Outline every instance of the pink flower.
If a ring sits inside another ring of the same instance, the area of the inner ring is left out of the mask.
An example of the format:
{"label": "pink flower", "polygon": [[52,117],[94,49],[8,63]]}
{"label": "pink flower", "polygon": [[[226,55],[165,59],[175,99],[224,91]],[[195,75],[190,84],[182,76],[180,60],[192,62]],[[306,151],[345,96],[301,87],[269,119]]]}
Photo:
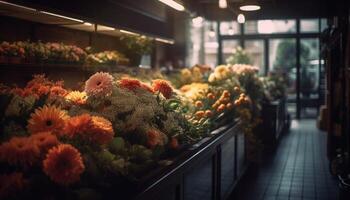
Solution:
{"label": "pink flower", "polygon": [[85,84],[85,91],[88,95],[89,96],[103,96],[107,95],[111,93],[113,88],[113,83],[114,79],[109,73],[101,72],[97,72],[88,79]]}

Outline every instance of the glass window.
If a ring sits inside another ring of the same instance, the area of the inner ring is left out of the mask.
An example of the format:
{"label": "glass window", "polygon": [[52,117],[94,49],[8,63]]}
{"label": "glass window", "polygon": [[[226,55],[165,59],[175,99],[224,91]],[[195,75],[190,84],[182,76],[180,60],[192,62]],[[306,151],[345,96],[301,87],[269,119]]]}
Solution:
{"label": "glass window", "polygon": [[265,70],[264,57],[265,59],[264,50],[264,41],[262,40],[246,40],[245,43],[245,49],[249,56],[251,60],[251,64],[255,66],[259,67],[259,74],[265,74]]}
{"label": "glass window", "polygon": [[317,19],[304,19],[300,20],[300,32],[304,33],[307,32],[319,32],[319,20]]}
{"label": "glass window", "polygon": [[204,24],[204,47],[202,47],[204,52],[204,63],[213,67],[215,67],[217,64],[218,62],[217,61],[218,45],[219,47],[218,40],[217,30],[218,26],[216,22],[214,22],[206,21]]}
{"label": "glass window", "polygon": [[327,19],[323,18],[321,20],[321,32],[323,32],[327,27],[328,29]]}
{"label": "glass window", "polygon": [[246,34],[262,34],[281,33],[295,33],[296,31],[296,21],[294,20],[260,20],[256,21],[247,21],[244,25]]}
{"label": "glass window", "polygon": [[233,50],[239,46],[239,41],[237,40],[223,40],[222,43],[222,49],[223,63],[226,63],[227,58],[231,56],[233,54]]}
{"label": "glass window", "polygon": [[221,22],[220,25],[220,34],[223,35],[235,35],[240,34],[240,26],[238,22],[236,21],[228,21],[224,22]]}

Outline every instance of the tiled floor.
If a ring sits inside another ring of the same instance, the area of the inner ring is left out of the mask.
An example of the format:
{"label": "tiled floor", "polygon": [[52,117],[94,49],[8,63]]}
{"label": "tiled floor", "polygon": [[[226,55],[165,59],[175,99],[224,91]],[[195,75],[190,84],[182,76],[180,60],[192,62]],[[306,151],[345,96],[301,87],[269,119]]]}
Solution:
{"label": "tiled floor", "polygon": [[247,176],[243,179],[241,184],[235,191],[231,199],[238,200],[253,200],[257,199],[262,200],[279,199],[288,200],[307,199],[336,200],[338,194],[336,182],[329,173],[328,168],[328,162],[326,156],[326,133],[318,130],[315,125],[315,120],[309,120],[293,121],[290,132],[282,136],[281,140],[275,152],[270,154],[259,167],[259,170],[251,170],[247,172]]}

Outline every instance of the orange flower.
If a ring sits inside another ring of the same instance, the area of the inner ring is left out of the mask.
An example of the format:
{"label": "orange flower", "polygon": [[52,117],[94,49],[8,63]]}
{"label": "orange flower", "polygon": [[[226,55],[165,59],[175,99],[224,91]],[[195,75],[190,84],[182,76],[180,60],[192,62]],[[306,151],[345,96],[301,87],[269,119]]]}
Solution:
{"label": "orange flower", "polygon": [[222,112],[225,108],[226,107],[225,104],[221,104],[217,109],[217,112]]}
{"label": "orange flower", "polygon": [[211,117],[213,114],[211,110],[206,110],[205,113],[206,118],[207,117]]}
{"label": "orange flower", "polygon": [[125,78],[121,78],[123,79],[119,80],[119,85],[122,89],[123,88],[127,89],[131,91],[135,91],[137,89],[141,87],[141,82],[139,80],[135,79]]}
{"label": "orange flower", "polygon": [[195,115],[197,119],[201,119],[203,116],[204,118],[205,112],[203,111],[197,111],[195,114]]}
{"label": "orange flower", "polygon": [[114,133],[112,125],[112,123],[108,120],[102,117],[94,116],[92,118],[92,126],[90,130],[89,131],[89,139],[100,144],[106,144],[112,141],[114,137]]}
{"label": "orange flower", "polygon": [[227,103],[226,106],[227,109],[232,109],[233,108],[233,104],[231,103]]}
{"label": "orange flower", "polygon": [[21,173],[15,172],[11,174],[4,174],[0,175],[0,199],[4,199],[9,198],[13,195],[15,196],[17,192],[19,192],[23,190],[26,185],[27,185],[28,181],[23,178],[23,174]]}
{"label": "orange flower", "polygon": [[153,80],[153,89],[154,91],[158,91],[167,99],[168,99],[172,96],[173,90],[169,83],[167,81],[160,79],[155,79],[157,80]]}
{"label": "orange flower", "polygon": [[147,137],[147,146],[152,149],[159,145],[162,146],[166,143],[166,139],[167,139],[165,134],[157,130],[153,129],[152,130],[148,130],[146,133]]}
{"label": "orange flower", "polygon": [[83,114],[83,115],[72,117],[70,120],[69,119],[65,128],[65,132],[68,136],[72,138],[75,137],[80,137],[86,140],[100,144],[106,144],[112,141],[114,136],[114,132],[113,130],[112,123],[103,117],[91,116],[87,114]]}
{"label": "orange flower", "polygon": [[144,83],[141,83],[141,88],[142,88],[147,91],[151,93],[155,93],[154,92],[153,88],[152,88],[148,85]]}
{"label": "orange flower", "polygon": [[68,92],[66,91],[68,90],[66,90],[60,86],[54,86],[52,87],[51,87],[50,91],[50,95],[54,97],[57,96],[62,97],[66,96]]}
{"label": "orange flower", "polygon": [[46,154],[48,150],[54,146],[58,145],[59,143],[57,137],[50,132],[39,132],[41,133],[36,133],[32,135],[30,137],[35,145],[37,145],[41,153],[42,154]]}
{"label": "orange flower", "polygon": [[55,182],[59,184],[66,185],[71,184],[80,180],[80,175],[84,172],[85,168],[82,157],[79,151],[71,145],[67,144],[61,144],[57,146],[50,149],[46,156],[46,158],[43,162],[43,171]]}
{"label": "orange flower", "polygon": [[61,135],[63,130],[65,126],[66,120],[68,119],[68,115],[63,111],[61,109],[54,106],[45,106],[43,107],[35,110],[35,112],[31,114],[31,118],[29,119],[27,129],[28,127],[29,132],[33,134],[35,133],[49,131],[57,135]]}
{"label": "orange flower", "polygon": [[175,138],[171,138],[169,145],[171,149],[177,149],[179,146],[178,140]]}
{"label": "orange flower", "polygon": [[18,165],[26,167],[29,166],[33,165],[38,159],[40,154],[40,151],[38,147],[34,144],[30,138],[24,137],[14,137],[8,142],[3,143],[0,147],[0,159],[1,161],[5,161],[12,165]]}
{"label": "orange flower", "polygon": [[64,132],[68,137],[72,138],[76,136],[81,136],[88,132],[90,130],[92,122],[92,117],[88,114],[83,114],[83,115],[72,117],[68,120],[67,121]]}
{"label": "orange flower", "polygon": [[196,100],[195,105],[197,108],[203,107],[203,105],[202,101],[197,101]]}

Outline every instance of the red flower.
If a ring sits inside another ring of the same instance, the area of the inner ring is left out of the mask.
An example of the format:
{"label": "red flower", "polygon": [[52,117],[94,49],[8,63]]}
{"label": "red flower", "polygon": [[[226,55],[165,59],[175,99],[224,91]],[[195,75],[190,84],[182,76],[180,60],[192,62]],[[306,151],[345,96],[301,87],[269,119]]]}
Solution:
{"label": "red flower", "polygon": [[167,81],[160,79],[155,79],[157,80],[153,80],[153,89],[154,91],[158,91],[167,99],[168,99],[172,96],[173,90],[169,83]]}
{"label": "red flower", "polygon": [[135,91],[137,89],[141,87],[141,83],[140,81],[136,79],[123,78],[119,81],[119,85],[122,89],[123,88],[127,89],[131,91]]}

